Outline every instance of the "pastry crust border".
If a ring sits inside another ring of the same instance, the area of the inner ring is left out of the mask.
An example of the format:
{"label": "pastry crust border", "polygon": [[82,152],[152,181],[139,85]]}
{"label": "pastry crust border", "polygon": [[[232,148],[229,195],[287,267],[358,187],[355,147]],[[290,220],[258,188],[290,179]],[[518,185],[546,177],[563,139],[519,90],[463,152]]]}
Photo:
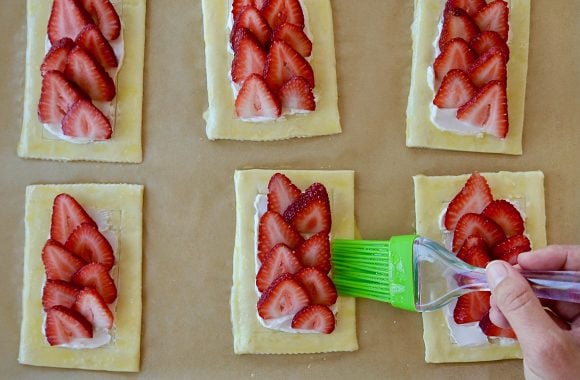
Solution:
{"label": "pastry crust border", "polygon": [[138,163],[142,162],[141,130],[142,126],[143,75],[144,55],[146,0],[123,0],[113,1],[121,18],[125,50],[123,63],[117,77],[116,114],[116,121],[113,128],[113,135],[110,140],[85,144],[77,144],[54,138],[46,138],[44,128],[38,119],[37,112],[41,90],[42,78],[39,70],[45,54],[46,28],[50,14],[52,2],[43,0],[27,0],[27,40],[23,120],[20,140],[17,151],[19,157],[27,158],[72,161],[93,161]]}
{"label": "pastry crust border", "polygon": [[229,42],[229,33],[226,26],[229,13],[229,0],[202,0],[208,97],[209,108],[204,114],[207,136],[210,140],[221,139],[263,141],[334,134],[341,132],[338,108],[338,98],[332,12],[330,0],[302,0],[307,12],[313,45],[313,49],[310,63],[313,68],[316,82],[314,92],[317,97],[316,111],[303,115],[289,115],[272,122],[255,123],[242,121],[236,117],[233,93],[228,74],[231,68],[232,56],[227,49]]}
{"label": "pastry crust border", "polygon": [[[141,293],[142,287],[142,218],[143,186],[124,184],[72,184],[68,185],[31,185],[26,188],[24,266],[23,291],[23,311],[19,354],[18,361],[22,364],[41,366],[113,371],[139,371],[142,303]],[[43,336],[42,289],[45,275],[41,255],[42,249],[50,232],[53,198],[62,192],[66,192],[76,198],[85,208],[91,209],[120,210],[120,218],[111,220],[113,228],[121,232],[118,241],[117,262],[118,274],[116,282],[119,296],[116,304],[113,343],[94,349],[81,349],[77,350],[50,346]]]}
{"label": "pastry crust border", "polygon": [[256,170],[237,170],[234,176],[236,199],[236,232],[233,265],[233,284],[231,294],[231,317],[234,341],[234,353],[239,354],[283,354],[314,353],[357,350],[355,298],[339,297],[337,303],[338,308],[336,330],[330,334],[295,334],[277,331],[262,327],[258,321],[256,306],[258,299],[255,289],[254,237],[255,233],[254,221],[255,209],[254,204],[257,194],[267,194],[267,188],[270,177],[277,172],[284,173],[295,184],[303,190],[314,182],[320,182],[325,185],[331,197],[332,227],[331,233],[333,237],[351,239],[355,237],[354,205],[354,171],[268,170]]}
{"label": "pastry crust border", "polygon": [[[526,231],[535,250],[546,245],[545,209],[544,192],[544,175],[540,170],[530,172],[514,172],[480,173],[487,179],[495,199],[525,199],[525,221]],[[506,359],[523,358],[518,344],[507,346],[502,346],[498,344],[490,344],[474,347],[458,347],[451,342],[443,310],[421,314],[423,318],[425,349],[425,360],[432,363],[488,361]],[[414,176],[416,225],[417,234],[431,239],[443,244],[443,239],[439,227],[439,217],[446,204],[455,196],[469,178],[469,174],[455,176],[428,176],[420,175]]]}
{"label": "pastry crust border", "polygon": [[507,88],[509,123],[508,136],[502,140],[486,134],[479,136],[460,135],[438,129],[430,119],[429,105],[433,100],[435,94],[429,87],[427,81],[427,68],[431,65],[434,58],[432,44],[437,34],[437,25],[446,0],[415,0],[414,20],[412,25],[413,49],[410,90],[407,111],[406,146],[415,147],[518,155],[522,155],[522,141],[524,118],[524,109],[528,60],[530,12],[530,0],[507,0],[510,7],[510,58],[508,64],[508,83]]}

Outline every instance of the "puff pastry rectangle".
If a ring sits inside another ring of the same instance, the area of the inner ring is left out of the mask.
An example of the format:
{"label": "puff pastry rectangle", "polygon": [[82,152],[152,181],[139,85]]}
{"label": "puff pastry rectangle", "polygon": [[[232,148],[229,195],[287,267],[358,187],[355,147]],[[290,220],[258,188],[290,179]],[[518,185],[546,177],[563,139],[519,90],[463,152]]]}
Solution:
{"label": "puff pastry rectangle", "polygon": [[304,189],[314,182],[325,184],[331,200],[332,227],[331,234],[332,238],[346,238],[351,239],[355,237],[354,205],[354,172],[350,171],[254,170],[236,171],[234,176],[236,199],[236,232],[233,265],[233,283],[231,295],[231,313],[234,341],[234,352],[238,354],[282,354],[313,353],[337,351],[353,351],[358,349],[356,334],[355,305],[355,298],[339,297],[337,303],[337,322],[335,331],[330,334],[294,334],[272,330],[261,326],[258,320],[256,306],[258,299],[255,288],[255,273],[254,244],[255,228],[254,221],[255,209],[254,202],[258,194],[267,194],[269,178],[276,172],[281,172],[300,188]]}
{"label": "puff pastry rectangle", "polygon": [[306,10],[308,24],[312,37],[313,49],[310,63],[313,69],[316,83],[314,93],[317,98],[316,110],[308,114],[287,116],[276,121],[260,123],[244,122],[237,118],[235,114],[234,97],[228,74],[230,72],[233,55],[228,52],[229,36],[227,25],[231,2],[227,0],[202,0],[208,97],[209,108],[204,115],[206,122],[206,133],[209,139],[223,139],[263,141],[285,139],[295,137],[308,137],[341,133],[337,100],[337,86],[332,11],[330,0],[301,0]]}
{"label": "puff pastry rectangle", "polygon": [[[73,184],[69,185],[29,185],[26,190],[23,298],[23,312],[19,355],[18,359],[21,364],[40,366],[116,371],[138,371],[140,360],[142,265],[142,218],[143,186],[123,184]],[[118,238],[117,264],[118,272],[116,283],[118,291],[112,342],[99,348],[77,350],[50,346],[43,335],[43,325],[42,289],[45,276],[41,255],[42,249],[50,233],[52,207],[55,196],[64,192],[70,194],[86,209],[109,211],[113,216],[109,221]]]}
{"label": "puff pastry rectangle", "polygon": [[[513,172],[481,173],[489,183],[494,199],[518,200],[524,208],[526,233],[532,244],[532,248],[536,249],[546,245],[544,189],[543,181],[544,177],[543,173],[538,171],[530,172]],[[432,363],[487,361],[522,357],[519,345],[515,344],[503,346],[495,343],[478,346],[460,347],[451,340],[443,310],[423,314],[424,335],[425,347],[425,360]],[[468,175],[431,177],[420,175],[414,176],[416,224],[416,229],[418,234],[443,244],[443,236],[439,226],[439,219],[443,210],[464,185],[468,178]]]}
{"label": "puff pastry rectangle", "polygon": [[431,121],[429,105],[434,99],[435,94],[427,84],[427,69],[435,60],[433,43],[438,33],[438,25],[446,0],[415,0],[414,20],[412,26],[413,50],[410,91],[408,100],[407,115],[406,144],[410,147],[420,147],[440,149],[521,155],[524,117],[524,108],[528,58],[530,11],[530,0],[507,0],[510,8],[509,23],[510,30],[508,72],[507,93],[508,99],[509,131],[507,137],[502,140],[486,134],[479,136],[460,135],[438,129]]}
{"label": "puff pastry rectangle", "polygon": [[42,79],[39,69],[45,54],[46,31],[53,1],[41,0],[27,0],[27,39],[24,104],[22,130],[17,155],[24,158],[75,161],[81,160],[138,163],[142,161],[141,133],[142,117],[143,76],[146,0],[113,0],[112,2],[120,16],[123,28],[124,54],[122,66],[117,77],[117,95],[113,101],[116,105],[115,119],[113,124],[113,135],[110,140],[85,144],[77,144],[64,141],[50,135],[38,120],[37,109],[40,96]]}

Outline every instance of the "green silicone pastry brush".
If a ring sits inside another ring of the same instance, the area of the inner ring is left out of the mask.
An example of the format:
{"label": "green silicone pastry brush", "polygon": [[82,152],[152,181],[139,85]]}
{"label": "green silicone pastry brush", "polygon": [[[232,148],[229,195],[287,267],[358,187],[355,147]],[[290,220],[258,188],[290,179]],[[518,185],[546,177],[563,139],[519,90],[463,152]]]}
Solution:
{"label": "green silicone pastry brush", "polygon": [[[332,240],[332,276],[339,295],[372,299],[389,303],[398,308],[414,311],[431,311],[441,308],[456,298],[469,292],[490,290],[486,278],[484,269],[472,266],[459,259],[452,253],[431,240],[413,235],[393,236],[389,241],[347,240]],[[580,303],[580,272],[566,271],[521,271],[522,275],[529,281],[536,295],[541,298]]]}

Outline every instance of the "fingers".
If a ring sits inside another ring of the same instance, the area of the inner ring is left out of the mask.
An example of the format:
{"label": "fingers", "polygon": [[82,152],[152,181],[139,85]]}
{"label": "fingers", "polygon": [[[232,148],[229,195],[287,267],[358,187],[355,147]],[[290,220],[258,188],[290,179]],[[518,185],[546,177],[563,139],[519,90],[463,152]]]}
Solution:
{"label": "fingers", "polygon": [[534,251],[520,254],[518,257],[518,264],[525,270],[567,270],[580,271],[580,246],[553,245]]}
{"label": "fingers", "polygon": [[493,295],[492,295],[490,299],[491,307],[489,312],[489,316],[492,323],[497,326],[503,328],[510,328],[509,322],[507,320],[501,311],[500,311],[495,302]]}

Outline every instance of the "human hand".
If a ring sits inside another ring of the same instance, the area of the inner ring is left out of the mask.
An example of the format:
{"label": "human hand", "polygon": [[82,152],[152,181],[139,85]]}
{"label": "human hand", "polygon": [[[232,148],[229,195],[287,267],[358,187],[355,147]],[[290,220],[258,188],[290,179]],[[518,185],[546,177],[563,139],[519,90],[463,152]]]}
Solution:
{"label": "human hand", "polygon": [[[527,379],[569,379],[578,378],[580,371],[580,304],[544,300],[540,300],[535,296],[528,283],[516,268],[503,261],[492,261],[485,270],[492,292],[490,318],[493,323],[501,327],[512,327],[518,337],[524,358],[524,374]],[[580,271],[580,246],[550,246],[533,252],[523,253],[518,256],[518,266],[523,270],[561,270]],[[544,310],[544,306],[549,308],[552,312]]]}

